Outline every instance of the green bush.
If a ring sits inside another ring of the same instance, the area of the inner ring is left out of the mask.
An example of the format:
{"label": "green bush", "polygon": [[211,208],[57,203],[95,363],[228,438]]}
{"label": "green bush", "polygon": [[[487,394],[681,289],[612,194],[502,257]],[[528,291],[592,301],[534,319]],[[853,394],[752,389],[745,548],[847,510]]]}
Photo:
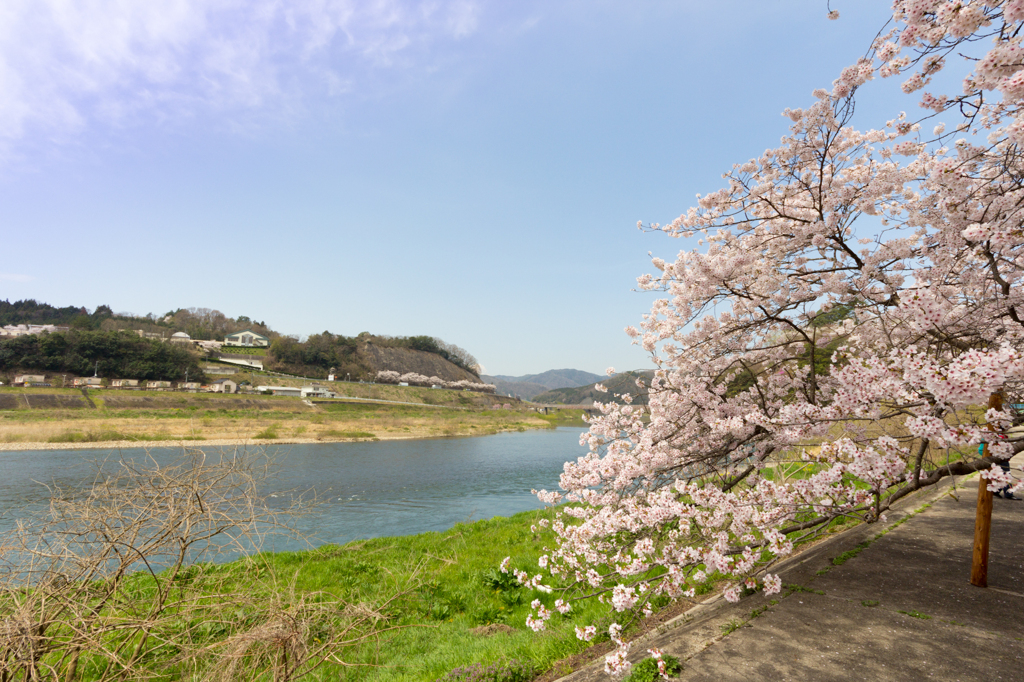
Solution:
{"label": "green bush", "polygon": [[[660,679],[657,662],[654,658],[647,658],[632,667],[632,672],[625,682],[655,682]],[[672,677],[678,676],[682,669],[681,663],[675,656],[665,655],[662,658],[665,664],[667,674]]]}
{"label": "green bush", "polygon": [[481,579],[484,585],[492,590],[504,592],[507,591],[518,591],[520,588],[518,581],[512,573],[503,573],[493,568],[490,568],[481,573]]}
{"label": "green bush", "polygon": [[254,439],[274,439],[278,438],[277,424],[272,424],[254,435]]}

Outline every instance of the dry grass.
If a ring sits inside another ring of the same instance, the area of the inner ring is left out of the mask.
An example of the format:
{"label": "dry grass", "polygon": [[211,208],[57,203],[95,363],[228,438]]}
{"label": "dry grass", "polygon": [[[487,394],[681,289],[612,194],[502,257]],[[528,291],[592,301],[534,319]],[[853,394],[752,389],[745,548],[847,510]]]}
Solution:
{"label": "dry grass", "polygon": [[0,443],[40,443],[192,440],[196,441],[251,440],[269,431],[278,433],[278,440],[327,441],[350,440],[369,437],[395,439],[484,435],[503,431],[548,428],[549,423],[529,413],[497,411],[429,410],[394,410],[382,409],[356,414],[337,413],[307,407],[305,412],[252,411],[242,416],[222,416],[215,414],[174,418],[146,416],[104,416],[104,410],[33,411],[31,420],[0,418]]}

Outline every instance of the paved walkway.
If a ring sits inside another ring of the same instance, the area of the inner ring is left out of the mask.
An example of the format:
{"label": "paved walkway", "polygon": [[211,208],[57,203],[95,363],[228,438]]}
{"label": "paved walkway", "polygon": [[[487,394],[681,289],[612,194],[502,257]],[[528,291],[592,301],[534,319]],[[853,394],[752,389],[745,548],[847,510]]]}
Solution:
{"label": "paved walkway", "polygon": [[[977,489],[976,479],[958,483],[955,498],[949,488],[919,492],[889,517],[888,524],[857,527],[794,557],[781,572],[786,589],[771,602],[758,594],[731,605],[719,600],[701,605],[643,641],[633,644],[634,662],[646,656],[645,649],[654,645],[684,661],[683,682],[774,680],[818,681],[823,680],[1024,680],[1024,502],[994,499],[994,504],[987,590],[969,585]],[[564,679],[573,681],[607,679],[600,661]],[[888,531],[839,567],[831,560],[883,532]],[[1024,459],[1023,454],[1014,459],[1015,469]]]}

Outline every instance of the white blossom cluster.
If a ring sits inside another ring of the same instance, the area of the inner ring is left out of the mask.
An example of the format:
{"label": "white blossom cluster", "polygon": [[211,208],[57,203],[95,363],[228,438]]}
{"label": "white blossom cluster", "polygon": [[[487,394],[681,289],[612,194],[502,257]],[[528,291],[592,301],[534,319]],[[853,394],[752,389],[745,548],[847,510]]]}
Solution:
{"label": "white blossom cluster", "polygon": [[415,386],[440,386],[447,389],[466,390],[489,393],[493,393],[497,390],[495,385],[467,381],[469,380],[446,381],[436,376],[429,377],[413,372],[402,374],[396,371],[386,370],[376,373],[376,382],[381,383],[395,384],[404,383]]}

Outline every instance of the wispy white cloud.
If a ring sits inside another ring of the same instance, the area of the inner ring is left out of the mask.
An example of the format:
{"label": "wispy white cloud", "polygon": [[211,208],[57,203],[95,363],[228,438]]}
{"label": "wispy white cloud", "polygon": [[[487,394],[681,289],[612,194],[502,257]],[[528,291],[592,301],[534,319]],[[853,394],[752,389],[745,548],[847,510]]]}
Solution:
{"label": "wispy white cloud", "polygon": [[145,117],[168,120],[212,113],[286,111],[299,107],[309,98],[334,97],[351,91],[366,74],[385,69],[427,67],[434,48],[466,38],[479,30],[482,9],[476,0],[161,0],[4,0],[0,10],[0,139],[15,140],[35,134],[52,140],[76,135],[97,121],[105,125],[131,123]]}
{"label": "wispy white cloud", "polygon": [[32,276],[14,273],[0,273],[0,281],[18,282],[21,283],[29,282],[35,280]]}

